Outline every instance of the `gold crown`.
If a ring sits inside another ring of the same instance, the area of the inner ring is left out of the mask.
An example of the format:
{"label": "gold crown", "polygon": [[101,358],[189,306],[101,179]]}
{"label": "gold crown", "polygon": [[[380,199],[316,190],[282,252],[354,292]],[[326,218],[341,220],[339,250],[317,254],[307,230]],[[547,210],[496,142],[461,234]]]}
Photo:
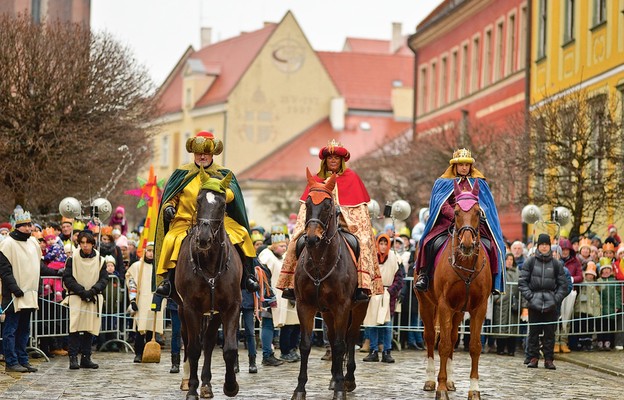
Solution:
{"label": "gold crown", "polygon": [[450,164],[465,163],[474,163],[475,159],[471,156],[471,152],[468,149],[464,148],[456,150],[453,154],[453,158],[450,160]]}
{"label": "gold crown", "polygon": [[342,147],[342,144],[334,139],[328,141],[327,147]]}

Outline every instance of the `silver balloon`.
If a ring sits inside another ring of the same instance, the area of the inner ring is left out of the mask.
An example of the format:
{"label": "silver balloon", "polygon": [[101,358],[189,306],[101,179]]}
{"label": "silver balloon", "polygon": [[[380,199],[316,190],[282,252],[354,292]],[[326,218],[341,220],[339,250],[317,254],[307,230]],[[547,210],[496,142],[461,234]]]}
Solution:
{"label": "silver balloon", "polygon": [[408,202],[404,200],[397,200],[392,204],[392,208],[391,217],[397,220],[403,221],[408,218],[411,212],[411,208]]}
{"label": "silver balloon", "polygon": [[68,218],[77,218],[81,216],[81,203],[75,198],[71,197],[67,197],[62,199],[59,205],[59,211],[62,216]]}
{"label": "silver balloon", "polygon": [[369,216],[370,214],[371,219],[375,219],[379,217],[380,209],[379,203],[375,200],[373,199],[372,198],[368,204]]}
{"label": "silver balloon", "polygon": [[561,206],[554,208],[556,222],[558,222],[561,226],[566,225],[570,222],[571,216],[571,212],[568,208]]}
{"label": "silver balloon", "polygon": [[106,220],[111,216],[112,212],[112,206],[110,202],[106,199],[104,198],[96,198],[92,203],[92,208],[97,207],[98,217],[102,220]]}
{"label": "silver balloon", "polygon": [[533,224],[541,219],[542,216],[540,208],[537,205],[529,204],[523,208],[521,214],[523,222],[529,224]]}

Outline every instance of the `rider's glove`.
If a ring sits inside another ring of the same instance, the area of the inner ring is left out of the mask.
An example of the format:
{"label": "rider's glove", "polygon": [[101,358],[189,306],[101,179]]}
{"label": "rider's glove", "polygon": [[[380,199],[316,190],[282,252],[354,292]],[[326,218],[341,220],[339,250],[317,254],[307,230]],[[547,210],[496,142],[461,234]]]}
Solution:
{"label": "rider's glove", "polygon": [[175,208],[172,206],[167,206],[164,211],[164,221],[168,223],[172,221],[174,219],[176,212]]}

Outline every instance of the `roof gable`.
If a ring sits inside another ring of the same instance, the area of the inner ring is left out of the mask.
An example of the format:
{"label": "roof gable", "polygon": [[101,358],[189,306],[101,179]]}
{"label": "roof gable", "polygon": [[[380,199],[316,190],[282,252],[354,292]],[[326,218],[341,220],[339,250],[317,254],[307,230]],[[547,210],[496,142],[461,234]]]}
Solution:
{"label": "roof gable", "polygon": [[192,58],[194,63],[201,62],[206,70],[219,71],[219,75],[208,91],[201,96],[194,107],[199,107],[225,101],[245,72],[276,28],[277,24],[268,24],[263,29],[243,34],[205,47],[197,51],[187,51],[163,86],[160,91],[161,108],[164,113],[176,112],[182,110],[182,93],[184,68],[179,67],[186,65],[186,59]]}
{"label": "roof gable", "polygon": [[392,87],[400,82],[403,87],[413,87],[413,57],[402,55],[357,53],[345,52],[340,53],[332,52],[316,52],[332,78],[334,83],[344,98],[349,109],[360,109],[380,111],[392,111],[391,97]]}

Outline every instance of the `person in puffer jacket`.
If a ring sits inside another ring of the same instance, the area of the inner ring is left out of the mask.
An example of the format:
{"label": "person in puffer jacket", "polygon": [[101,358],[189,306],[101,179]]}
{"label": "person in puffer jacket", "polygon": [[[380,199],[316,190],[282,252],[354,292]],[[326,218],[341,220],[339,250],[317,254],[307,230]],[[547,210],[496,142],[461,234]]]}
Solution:
{"label": "person in puffer jacket", "polygon": [[537,252],[525,262],[520,272],[518,287],[520,292],[528,304],[529,314],[528,354],[530,361],[527,367],[532,368],[537,368],[539,357],[539,336],[543,331],[543,349],[545,362],[544,366],[548,369],[556,369],[553,363],[554,353],[555,332],[558,316],[558,310],[562,301],[568,293],[568,284],[562,263],[552,257],[551,248],[551,240],[549,234],[540,234],[537,243]]}

